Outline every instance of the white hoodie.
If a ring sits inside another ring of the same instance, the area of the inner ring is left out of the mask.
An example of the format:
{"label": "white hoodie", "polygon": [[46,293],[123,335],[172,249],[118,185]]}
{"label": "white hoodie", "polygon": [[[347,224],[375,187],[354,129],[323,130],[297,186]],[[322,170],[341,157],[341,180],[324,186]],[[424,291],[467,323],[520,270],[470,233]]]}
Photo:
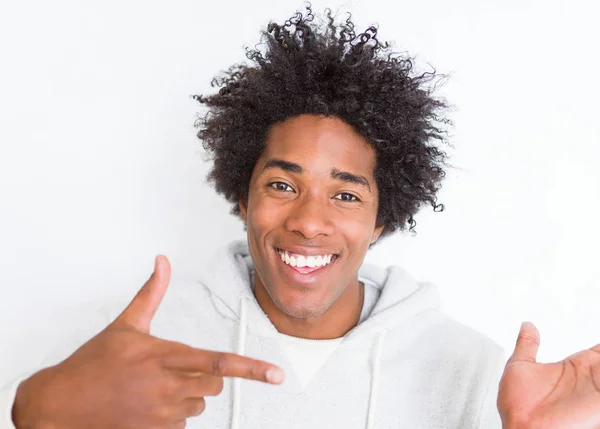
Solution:
{"label": "white hoodie", "polygon": [[[489,338],[451,319],[439,310],[439,296],[434,285],[417,283],[403,270],[397,267],[384,269],[364,264],[359,271],[359,279],[380,289],[380,295],[368,317],[353,329],[336,345],[308,382],[296,375],[294,362],[288,356],[290,338],[279,333],[263,312],[253,296],[250,277],[253,269],[246,242],[239,241],[221,249],[207,266],[199,282],[171,284],[152,322],[151,333],[157,337],[181,342],[197,348],[234,352],[277,364],[287,375],[281,386],[239,379],[228,379],[221,395],[206,399],[207,407],[202,415],[188,419],[187,429],[343,428],[348,429],[402,428],[419,429],[501,429],[501,423],[496,406],[498,384],[505,362],[503,350]],[[10,414],[18,381],[12,383],[0,393],[1,428],[14,428],[10,421]]]}

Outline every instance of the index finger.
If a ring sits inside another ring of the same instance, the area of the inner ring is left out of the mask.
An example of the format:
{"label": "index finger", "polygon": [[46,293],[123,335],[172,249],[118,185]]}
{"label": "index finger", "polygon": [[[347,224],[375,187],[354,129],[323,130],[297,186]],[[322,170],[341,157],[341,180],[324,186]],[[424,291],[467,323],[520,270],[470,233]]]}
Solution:
{"label": "index finger", "polygon": [[201,372],[207,374],[224,377],[236,377],[265,382],[273,384],[280,384],[284,378],[284,373],[280,368],[267,362],[254,359],[232,353],[221,352],[185,347],[186,348],[170,355],[163,359],[163,364],[166,368],[195,373]]}

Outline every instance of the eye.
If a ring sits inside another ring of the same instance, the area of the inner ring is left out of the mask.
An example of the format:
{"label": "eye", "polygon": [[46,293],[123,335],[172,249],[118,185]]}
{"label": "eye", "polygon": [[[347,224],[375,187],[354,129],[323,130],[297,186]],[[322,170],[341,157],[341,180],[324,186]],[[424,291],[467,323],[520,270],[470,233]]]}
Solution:
{"label": "eye", "polygon": [[269,183],[268,187],[269,186],[279,191],[286,192],[293,191],[293,189],[287,184],[283,182],[271,182],[273,183]]}
{"label": "eye", "polygon": [[[356,201],[360,201],[359,198],[354,195],[353,194],[344,192],[336,195],[335,198],[342,201],[351,202]],[[342,198],[337,198],[337,197],[341,197]]]}

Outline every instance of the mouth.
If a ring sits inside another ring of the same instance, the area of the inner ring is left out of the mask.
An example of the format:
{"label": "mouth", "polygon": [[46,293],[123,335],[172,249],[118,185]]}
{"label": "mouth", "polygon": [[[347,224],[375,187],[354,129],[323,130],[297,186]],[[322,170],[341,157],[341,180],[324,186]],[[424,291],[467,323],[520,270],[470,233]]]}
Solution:
{"label": "mouth", "polygon": [[292,252],[281,248],[275,248],[275,249],[284,268],[302,276],[306,276],[323,272],[337,260],[338,254],[306,255]]}

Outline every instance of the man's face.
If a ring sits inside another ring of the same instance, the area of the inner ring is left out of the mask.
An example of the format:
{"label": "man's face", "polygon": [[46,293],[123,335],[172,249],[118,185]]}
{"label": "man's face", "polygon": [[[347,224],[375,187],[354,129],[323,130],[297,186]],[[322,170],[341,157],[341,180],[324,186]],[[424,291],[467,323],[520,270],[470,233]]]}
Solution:
{"label": "man's face", "polygon": [[338,119],[312,115],[302,115],[274,125],[267,136],[265,151],[255,166],[250,182],[248,200],[240,202],[241,215],[246,223],[249,248],[255,267],[255,287],[264,286],[276,307],[286,315],[296,318],[307,318],[323,315],[349,285],[358,284],[357,273],[370,244],[377,239],[383,227],[375,227],[378,205],[378,192],[374,177],[375,153],[372,147],[346,123]]}

